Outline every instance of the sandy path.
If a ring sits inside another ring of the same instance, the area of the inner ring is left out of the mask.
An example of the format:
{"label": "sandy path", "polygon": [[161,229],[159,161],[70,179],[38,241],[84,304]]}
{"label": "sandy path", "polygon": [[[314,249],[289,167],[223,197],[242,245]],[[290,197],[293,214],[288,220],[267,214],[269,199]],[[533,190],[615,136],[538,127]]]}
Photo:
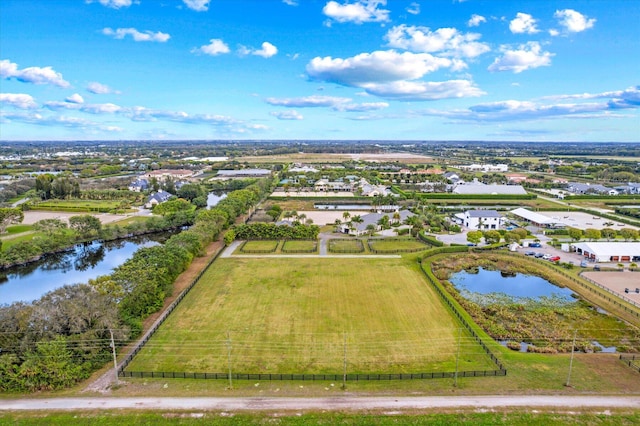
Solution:
{"label": "sandy path", "polygon": [[640,410],[640,396],[560,396],[511,395],[509,396],[452,396],[414,397],[358,397],[350,396],[326,398],[260,398],[250,397],[238,398],[232,397],[220,398],[202,397],[148,398],[144,397],[130,398],[109,398],[105,397],[91,398],[0,399],[0,410],[81,410],[114,409],[170,410],[209,410],[242,411],[302,410],[343,411],[390,410],[414,410],[440,408],[454,408],[471,407],[475,409],[483,408],[487,409],[511,407],[569,408],[573,411],[589,408],[620,408]]}

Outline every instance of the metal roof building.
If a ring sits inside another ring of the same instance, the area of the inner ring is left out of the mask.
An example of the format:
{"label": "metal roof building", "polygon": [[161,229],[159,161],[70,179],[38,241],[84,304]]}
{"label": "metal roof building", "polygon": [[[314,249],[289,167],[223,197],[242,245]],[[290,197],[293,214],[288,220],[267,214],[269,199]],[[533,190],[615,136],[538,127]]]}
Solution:
{"label": "metal roof building", "polygon": [[518,208],[510,211],[509,213],[521,218],[531,223],[536,226],[550,228],[564,227],[567,226],[563,223],[533,211],[523,208]]}
{"label": "metal roof building", "polygon": [[598,262],[623,262],[640,261],[640,242],[580,242],[571,244],[571,248],[587,258],[592,259]]}

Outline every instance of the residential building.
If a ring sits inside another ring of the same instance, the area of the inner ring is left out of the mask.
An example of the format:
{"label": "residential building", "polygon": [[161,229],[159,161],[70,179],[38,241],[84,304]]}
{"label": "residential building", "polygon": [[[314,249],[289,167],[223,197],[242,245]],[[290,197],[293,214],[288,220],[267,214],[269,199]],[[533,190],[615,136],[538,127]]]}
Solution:
{"label": "residential building", "polygon": [[470,229],[477,230],[496,230],[501,229],[505,222],[505,218],[495,210],[468,210],[463,213],[456,215],[457,222]]}
{"label": "residential building", "polygon": [[161,190],[149,196],[145,204],[145,208],[151,208],[156,205],[164,202],[170,199],[173,195],[163,190]]}
{"label": "residential building", "polygon": [[618,195],[618,193],[615,189],[609,188],[599,184],[595,184],[574,182],[569,182],[565,188],[567,191],[577,195],[587,194],[610,195]]}

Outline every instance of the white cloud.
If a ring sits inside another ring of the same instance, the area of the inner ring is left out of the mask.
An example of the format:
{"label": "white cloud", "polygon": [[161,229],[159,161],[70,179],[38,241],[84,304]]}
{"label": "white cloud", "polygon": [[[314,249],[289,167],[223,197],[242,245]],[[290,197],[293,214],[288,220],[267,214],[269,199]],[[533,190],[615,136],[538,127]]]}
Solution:
{"label": "white cloud", "polygon": [[209,6],[210,0],[183,0],[183,2],[189,9],[200,12],[205,11],[207,11]]}
{"label": "white cloud", "polygon": [[15,78],[19,81],[36,84],[52,84],[60,87],[67,88],[71,84],[64,80],[62,74],[55,71],[50,66],[46,67],[30,67],[19,70],[18,65],[8,60],[0,60],[0,78],[6,79]]}
{"label": "white cloud", "polygon": [[99,124],[79,117],[63,116],[44,116],[38,113],[30,113],[26,114],[4,114],[2,117],[10,121],[14,121],[43,126],[60,126],[70,128],[95,128]]}
{"label": "white cloud", "polygon": [[102,5],[109,8],[118,9],[122,7],[129,7],[134,2],[131,0],[86,0],[86,3],[90,4],[96,1],[100,3]]}
{"label": "white cloud", "polygon": [[66,98],[65,101],[71,103],[79,104],[83,104],[84,102],[84,100],[82,96],[76,93]]}
{"label": "white cloud", "polygon": [[363,53],[346,59],[327,57],[323,58],[317,57],[311,60],[306,69],[309,76],[313,79],[332,82],[344,85],[361,87],[364,83],[380,83],[406,79],[411,80],[421,78],[426,74],[442,68],[452,67],[454,63],[451,59],[435,57],[427,53],[415,53],[407,52],[399,53],[393,50],[387,51],[377,51],[370,53]]}
{"label": "white cloud", "polygon": [[578,99],[584,100],[597,99],[608,99],[607,103],[610,107],[618,109],[623,108],[633,108],[640,107],[640,86],[633,87],[630,87],[624,90],[604,92],[594,94],[588,93],[565,95],[546,96],[540,99],[547,100],[555,100]]}
{"label": "white cloud", "polygon": [[487,69],[492,72],[505,71],[511,71],[515,73],[519,73],[526,70],[543,66],[549,66],[551,63],[551,58],[554,54],[542,50],[541,45],[537,42],[528,42],[527,44],[519,46],[519,50],[510,50],[504,47],[502,49],[504,55],[496,59]]}
{"label": "white cloud", "polygon": [[275,106],[281,106],[291,108],[328,107],[336,111],[347,112],[358,112],[378,110],[389,107],[389,104],[385,102],[376,102],[352,103],[352,99],[348,98],[327,96],[311,95],[313,96],[294,98],[268,98],[264,100],[269,104]]}
{"label": "white cloud", "polygon": [[363,86],[368,93],[384,98],[405,101],[428,101],[452,98],[473,97],[484,95],[485,93],[468,80],[451,80],[442,82],[431,82],[399,81],[382,84],[368,84]]}
{"label": "white cloud", "polygon": [[[479,104],[462,110],[440,111],[433,110],[421,112],[425,115],[437,116],[465,121],[484,122],[497,122],[522,121],[542,119],[570,118],[627,117],[630,115],[618,114],[622,109],[640,109],[640,85],[622,90],[605,92],[592,94],[588,93],[550,96],[542,98],[543,101],[553,101],[549,103],[527,101],[509,100]],[[579,102],[594,99],[604,99],[600,102]],[[572,103],[560,102],[569,99],[579,100]]]}
{"label": "white cloud", "polygon": [[263,42],[260,49],[253,49],[242,46],[238,49],[238,54],[243,55],[251,55],[260,56],[264,58],[269,58],[277,54],[278,50],[276,46],[268,42]]}
{"label": "white cloud", "polygon": [[103,104],[89,104],[83,105],[80,109],[81,111],[93,114],[112,114],[121,111],[122,107],[119,106],[112,103],[105,103]]}
{"label": "white cloud", "polygon": [[118,94],[120,92],[112,90],[109,86],[96,82],[90,82],[87,86],[86,90],[92,93],[97,94],[107,94],[114,93]]}
{"label": "white cloud", "polygon": [[547,32],[549,32],[549,36],[550,35],[553,37],[557,36],[561,33],[557,30],[555,29],[551,29]]}
{"label": "white cloud", "polygon": [[430,111],[425,114],[444,117],[460,120],[482,122],[521,121],[531,120],[574,117],[578,118],[610,115],[611,108],[605,103],[559,104],[542,105],[532,102],[524,101],[509,100],[505,101],[474,105],[465,110],[443,111]]}
{"label": "white cloud", "polygon": [[333,107],[333,109],[337,111],[352,112],[364,112],[380,110],[389,107],[389,104],[386,102],[367,102],[363,103],[355,104],[350,103],[346,104],[340,104]]}
{"label": "white cloud", "polygon": [[581,32],[593,27],[596,21],[596,18],[588,18],[584,15],[581,14],[581,13],[571,9],[566,9],[562,10],[557,10],[553,16],[558,19],[560,25],[564,27],[566,31],[574,33]]}
{"label": "white cloud", "polygon": [[467,26],[472,27],[476,27],[480,25],[481,23],[485,23],[487,21],[485,17],[477,14],[473,14],[467,23]]}
{"label": "white cloud", "polygon": [[201,53],[213,56],[216,56],[221,54],[225,54],[230,52],[229,46],[220,39],[211,39],[209,45],[204,45],[199,48],[195,48],[190,52],[195,53],[199,52]]}
{"label": "white cloud", "polygon": [[289,110],[291,111],[286,111],[272,112],[269,114],[280,120],[303,120],[303,116],[294,110]]}
{"label": "white cloud", "polygon": [[433,53],[438,52],[446,56],[462,57],[473,58],[489,51],[490,49],[488,45],[477,41],[482,35],[474,33],[461,34],[456,28],[442,28],[432,31],[426,27],[421,27],[402,25],[394,27],[388,31],[385,37],[390,47],[400,48],[417,52]]}
{"label": "white cloud", "polygon": [[323,14],[335,21],[341,23],[352,22],[357,24],[361,24],[365,22],[389,22],[389,10],[383,9],[379,9],[378,6],[386,6],[386,0],[356,0],[355,3],[346,2],[342,5],[335,1],[329,1],[323,8]]}
{"label": "white cloud", "polygon": [[124,111],[125,109],[112,103],[96,104],[86,104],[67,101],[63,102],[55,101],[46,102],[44,106],[49,109],[54,111],[59,109],[76,110],[92,114],[111,114]]}
{"label": "white cloud", "polygon": [[23,109],[27,109],[36,108],[37,105],[33,97],[27,94],[0,93],[0,103],[2,104],[9,105],[13,107]]}
{"label": "white cloud", "polygon": [[539,32],[539,31],[536,27],[537,20],[532,17],[532,15],[524,13],[519,12],[514,19],[510,22],[509,27],[512,33],[524,33],[531,34]]}
{"label": "white cloud", "polygon": [[290,6],[298,6],[298,1],[296,0],[282,0],[282,2]]}
{"label": "white cloud", "polygon": [[345,104],[351,102],[350,98],[337,97],[313,95],[313,96],[294,98],[268,98],[264,100],[269,104],[275,106],[281,106],[293,108],[320,107],[334,107],[341,104]]}
{"label": "white cloud", "polygon": [[118,28],[114,30],[108,27],[101,30],[104,35],[110,36],[116,39],[124,39],[128,34],[132,37],[134,41],[139,42],[166,42],[170,39],[170,35],[166,33],[159,32],[155,32],[148,30],[141,32],[134,28]]}
{"label": "white cloud", "polygon": [[420,4],[416,2],[412,2],[406,9],[407,12],[414,15],[418,15],[420,12]]}

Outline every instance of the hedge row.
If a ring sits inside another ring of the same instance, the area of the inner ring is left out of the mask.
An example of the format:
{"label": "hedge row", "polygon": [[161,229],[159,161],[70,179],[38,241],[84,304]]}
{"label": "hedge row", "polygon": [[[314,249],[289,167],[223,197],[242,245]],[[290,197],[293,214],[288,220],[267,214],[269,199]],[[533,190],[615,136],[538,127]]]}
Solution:
{"label": "hedge row", "polygon": [[424,233],[424,231],[421,231],[418,235],[419,239],[424,242],[431,245],[436,247],[440,247],[444,246],[444,243],[431,236]]}

